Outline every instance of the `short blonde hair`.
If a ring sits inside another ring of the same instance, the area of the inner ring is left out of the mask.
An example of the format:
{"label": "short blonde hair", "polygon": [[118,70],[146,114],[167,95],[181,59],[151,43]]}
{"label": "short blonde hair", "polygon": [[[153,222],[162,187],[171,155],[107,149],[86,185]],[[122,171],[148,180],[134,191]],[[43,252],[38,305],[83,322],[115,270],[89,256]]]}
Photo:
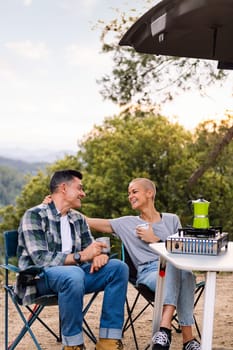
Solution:
{"label": "short blonde hair", "polygon": [[146,178],[136,178],[132,180],[129,185],[135,182],[141,182],[143,187],[147,190],[149,190],[153,191],[154,195],[153,197],[155,198],[156,194],[156,186],[154,182]]}

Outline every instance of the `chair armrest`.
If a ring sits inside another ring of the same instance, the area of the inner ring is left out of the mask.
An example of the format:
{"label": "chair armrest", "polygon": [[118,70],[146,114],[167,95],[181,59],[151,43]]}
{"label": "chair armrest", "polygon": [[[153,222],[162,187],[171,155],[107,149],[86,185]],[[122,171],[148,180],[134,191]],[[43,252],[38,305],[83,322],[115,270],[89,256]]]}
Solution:
{"label": "chair armrest", "polygon": [[34,266],[35,265],[30,266],[26,269],[24,270],[20,270],[17,266],[10,264],[1,264],[0,267],[6,270],[11,271],[16,273],[20,273],[22,275],[28,275],[35,276],[43,272],[43,268],[42,267]]}
{"label": "chair armrest", "polygon": [[42,267],[34,266],[29,266],[27,269],[23,270],[19,270],[19,272],[16,278],[17,278],[17,283],[15,283],[19,286],[25,287],[30,286],[35,286],[37,278],[39,277],[37,277],[42,271],[43,273],[43,269]]}
{"label": "chair armrest", "polygon": [[44,271],[44,269],[45,268],[34,265],[31,265],[33,266],[30,266],[26,269],[25,270],[21,270],[17,271],[21,274],[19,275],[27,275],[36,276],[40,274],[40,273]]}
{"label": "chair armrest", "polygon": [[6,270],[11,271],[17,273],[19,272],[19,268],[17,266],[10,264],[5,265],[7,264],[1,264],[0,267]]}
{"label": "chair armrest", "polygon": [[118,253],[112,253],[109,257],[110,259],[117,258],[118,258]]}

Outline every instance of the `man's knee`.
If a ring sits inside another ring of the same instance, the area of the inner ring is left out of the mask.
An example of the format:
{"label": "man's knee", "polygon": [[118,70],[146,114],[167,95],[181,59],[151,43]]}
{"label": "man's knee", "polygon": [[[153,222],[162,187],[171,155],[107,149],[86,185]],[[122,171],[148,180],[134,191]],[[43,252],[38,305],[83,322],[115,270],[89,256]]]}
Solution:
{"label": "man's knee", "polygon": [[128,282],[129,273],[129,269],[127,264],[122,261],[118,259],[110,259],[108,264],[110,269],[118,274],[120,278],[123,278],[127,280]]}
{"label": "man's knee", "polygon": [[48,279],[49,284],[50,286],[53,290],[55,289],[58,293],[65,290],[66,289],[70,289],[70,290],[74,289],[77,292],[81,290],[82,291],[84,290],[84,286],[85,276],[84,271],[80,268],[76,266],[56,266],[58,267],[53,267],[47,270],[46,272]]}

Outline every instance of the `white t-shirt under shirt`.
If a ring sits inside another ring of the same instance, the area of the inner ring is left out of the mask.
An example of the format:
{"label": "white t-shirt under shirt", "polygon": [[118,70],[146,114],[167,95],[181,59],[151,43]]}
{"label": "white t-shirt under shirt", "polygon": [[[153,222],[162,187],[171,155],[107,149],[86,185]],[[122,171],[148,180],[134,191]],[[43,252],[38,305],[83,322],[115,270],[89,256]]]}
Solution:
{"label": "white t-shirt under shirt", "polygon": [[71,230],[67,215],[63,215],[65,216],[61,216],[60,223],[61,236],[62,246],[62,252],[68,254],[72,252],[72,243]]}

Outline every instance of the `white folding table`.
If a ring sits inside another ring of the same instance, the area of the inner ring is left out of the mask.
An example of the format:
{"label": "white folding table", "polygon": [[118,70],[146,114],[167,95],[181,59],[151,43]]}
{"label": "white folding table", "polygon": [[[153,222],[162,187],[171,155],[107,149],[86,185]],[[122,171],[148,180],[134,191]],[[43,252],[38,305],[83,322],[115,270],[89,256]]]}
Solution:
{"label": "white folding table", "polygon": [[[201,350],[212,350],[213,327],[214,321],[215,294],[216,284],[216,272],[224,271],[227,272],[233,272],[233,242],[229,242],[227,250],[223,247],[218,256],[205,255],[170,253],[166,250],[165,243],[154,243],[150,244],[151,248],[160,256],[160,265],[165,267],[167,261],[171,263],[176,267],[184,270],[201,271],[205,271],[205,288],[204,299],[203,322],[202,327]],[[155,297],[153,320],[153,333],[159,329],[162,311],[163,300],[164,278],[158,275],[157,285]]]}

